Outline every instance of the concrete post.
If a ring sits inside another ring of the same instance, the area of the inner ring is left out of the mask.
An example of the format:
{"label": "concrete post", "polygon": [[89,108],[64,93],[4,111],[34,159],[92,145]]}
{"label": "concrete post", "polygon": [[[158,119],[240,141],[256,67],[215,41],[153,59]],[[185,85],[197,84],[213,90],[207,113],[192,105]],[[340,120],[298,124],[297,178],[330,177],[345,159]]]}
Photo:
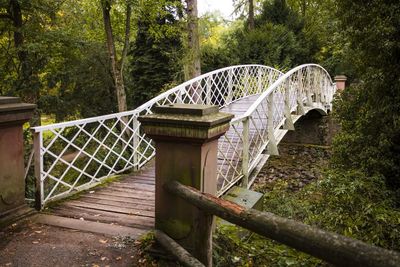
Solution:
{"label": "concrete post", "polygon": [[36,105],[23,103],[20,103],[19,98],[13,97],[0,97],[0,225],[13,221],[24,214],[28,211],[25,201],[24,161],[23,134],[23,130],[22,125],[32,117]]}
{"label": "concrete post", "polygon": [[211,251],[211,237],[213,226],[213,216],[203,212],[176,196],[169,194],[164,188],[164,184],[174,180],[186,185],[191,186],[207,193],[215,195],[216,191],[217,159],[217,152],[218,138],[228,130],[230,121],[234,115],[218,112],[218,106],[174,104],[174,105],[155,107],[155,114],[140,116],[138,119],[144,132],[156,142],[156,195],[155,218],[155,228],[164,232],[176,241],[195,257],[207,266],[211,266],[212,262]]}
{"label": "concrete post", "polygon": [[334,79],[336,83],[337,90],[339,91],[343,91],[345,89],[345,85],[347,78],[345,75],[337,75],[339,76],[335,76]]}

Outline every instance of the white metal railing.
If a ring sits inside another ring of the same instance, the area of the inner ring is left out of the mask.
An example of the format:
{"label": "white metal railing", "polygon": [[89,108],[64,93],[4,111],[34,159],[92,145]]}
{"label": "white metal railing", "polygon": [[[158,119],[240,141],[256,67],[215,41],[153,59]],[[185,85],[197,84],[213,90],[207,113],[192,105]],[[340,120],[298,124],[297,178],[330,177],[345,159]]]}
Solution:
{"label": "white metal railing", "polygon": [[[155,150],[151,140],[140,132],[140,124],[137,120],[137,116],[152,113],[152,106],[178,103],[201,104],[210,104],[217,105],[221,108],[241,99],[252,95],[261,94],[283,74],[279,71],[269,67],[258,65],[242,65],[224,68],[199,76],[163,93],[147,102],[134,110],[125,112],[37,127],[33,128],[34,142],[36,188],[37,192],[36,203],[38,207],[43,207],[45,203],[64,197],[95,185],[103,179],[122,172],[132,168],[140,168],[154,156]],[[218,191],[225,190],[227,184],[233,185],[235,179],[230,178],[241,172],[239,167],[241,159],[236,160],[232,158],[231,168],[226,171],[219,168],[219,179],[223,180]],[[226,148],[236,154],[241,152],[240,144],[243,140],[238,119],[231,124],[237,138],[224,136],[230,145]],[[221,149],[219,153],[223,162],[228,153],[221,155]]]}
{"label": "white metal railing", "polygon": [[219,184],[218,185],[218,195],[222,195],[225,192],[233,185],[243,179],[242,184],[249,188],[253,181],[249,181],[249,175],[264,155],[273,155],[278,153],[277,145],[287,130],[294,130],[293,121],[313,109],[318,109],[322,112],[326,112],[331,109],[331,104],[336,87],[326,70],[320,66],[315,64],[307,64],[296,67],[280,77],[266,90],[259,97],[248,109],[243,115],[233,119],[231,123],[231,129],[220,139],[219,156],[222,168],[218,169]]}

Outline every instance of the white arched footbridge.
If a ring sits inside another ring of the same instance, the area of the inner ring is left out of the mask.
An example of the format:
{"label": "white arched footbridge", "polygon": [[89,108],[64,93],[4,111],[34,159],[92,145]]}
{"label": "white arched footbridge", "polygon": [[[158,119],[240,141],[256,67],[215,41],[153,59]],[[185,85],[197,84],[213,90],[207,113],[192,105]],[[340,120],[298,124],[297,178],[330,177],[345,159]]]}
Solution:
{"label": "white arched footbridge", "polygon": [[[235,114],[230,129],[219,141],[218,162],[218,178],[217,183],[218,195],[221,195],[234,185],[240,183],[248,187],[253,183],[251,173],[270,156],[278,153],[277,145],[288,130],[294,130],[294,122],[314,108],[324,115],[329,112],[336,87],[326,70],[316,64],[307,64],[296,67],[285,74],[271,67],[256,65],[245,65],[223,68],[197,77],[159,95],[134,110],[125,112],[37,127],[33,128],[34,140],[34,159],[36,186],[36,199],[38,206],[42,207],[47,203],[70,195],[96,185],[106,178],[133,169],[140,170],[155,156],[155,150],[152,141],[141,132],[137,116],[152,113],[153,106],[178,103],[218,105],[221,110]],[[72,200],[69,208],[64,210],[65,214],[74,209],[83,209],[88,206],[104,213],[104,219],[111,215],[107,205],[117,208],[120,213],[147,217],[151,218],[154,208],[151,204],[151,200],[154,195],[154,179],[149,174],[152,170],[150,166],[147,172],[141,172],[136,180],[131,178],[132,182],[120,181],[108,188],[103,188],[101,195],[83,196],[86,201]],[[147,207],[136,214],[119,207],[119,203],[129,203],[133,207]],[[129,193],[131,199],[123,200],[124,195]],[[137,197],[132,197],[132,192],[137,192]],[[96,216],[87,212],[88,216]],[[111,193],[115,189],[117,194]]]}

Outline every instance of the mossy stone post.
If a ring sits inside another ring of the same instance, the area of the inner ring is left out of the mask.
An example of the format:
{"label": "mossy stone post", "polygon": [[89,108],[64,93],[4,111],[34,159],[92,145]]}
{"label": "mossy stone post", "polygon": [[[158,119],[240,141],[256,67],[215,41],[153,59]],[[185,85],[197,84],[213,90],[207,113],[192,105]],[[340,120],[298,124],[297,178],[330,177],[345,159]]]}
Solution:
{"label": "mossy stone post", "polygon": [[142,116],[137,119],[141,122],[142,130],[156,142],[156,194],[155,217],[155,228],[164,232],[176,241],[195,257],[207,266],[211,266],[212,262],[211,247],[213,223],[213,216],[205,213],[176,196],[169,193],[165,190],[164,185],[172,180],[195,188],[203,192],[215,195],[217,184],[217,154],[218,138],[229,129],[229,123],[233,115],[220,112],[217,106],[204,105],[174,104],[173,105],[156,107],[154,114]]}
{"label": "mossy stone post", "polygon": [[345,89],[346,85],[347,77],[344,75],[337,75],[339,76],[335,76],[334,79],[336,83],[337,90],[339,91],[343,91]]}
{"label": "mossy stone post", "polygon": [[28,211],[25,201],[24,161],[23,132],[22,125],[32,117],[36,105],[23,103],[20,103],[19,98],[13,97],[0,97],[0,225],[6,224],[22,216]]}

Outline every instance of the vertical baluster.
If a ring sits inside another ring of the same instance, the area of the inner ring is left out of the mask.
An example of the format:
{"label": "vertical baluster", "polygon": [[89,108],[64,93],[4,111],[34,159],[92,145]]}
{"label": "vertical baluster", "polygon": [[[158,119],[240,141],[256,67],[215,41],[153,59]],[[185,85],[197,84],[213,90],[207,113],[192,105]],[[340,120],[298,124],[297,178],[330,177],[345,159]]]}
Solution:
{"label": "vertical baluster", "polygon": [[322,85],[322,74],[320,69],[317,69],[316,74],[316,79],[315,83],[316,83],[315,89],[315,93],[316,97],[315,98],[315,102],[319,104],[320,103],[321,103]]}
{"label": "vertical baluster", "polygon": [[290,105],[291,105],[290,96],[290,88],[291,82],[290,78],[288,78],[284,86],[285,91],[284,100],[284,110],[285,122],[283,126],[284,129],[290,130],[294,130],[294,126],[291,114],[291,110]]}
{"label": "vertical baluster", "polygon": [[206,81],[206,103],[207,105],[211,105],[211,98],[212,82],[211,84],[212,75],[208,77]]}
{"label": "vertical baluster", "polygon": [[263,74],[262,76],[263,69],[260,67],[258,67],[257,76],[258,89],[258,93],[262,93],[263,91],[263,85],[262,80]]}
{"label": "vertical baluster", "polygon": [[300,115],[305,115],[305,111],[303,103],[304,93],[304,82],[303,71],[304,70],[300,69],[297,74],[298,76],[298,80],[297,82],[298,84],[296,88],[297,92],[297,114]]}
{"label": "vertical baluster", "polygon": [[183,90],[185,88],[180,88],[177,93],[176,98],[176,103],[181,103],[183,102],[182,98]]}
{"label": "vertical baluster", "polygon": [[233,71],[234,70],[230,69],[228,71],[228,82],[227,95],[225,104],[227,105],[231,103],[233,98]]}
{"label": "vertical baluster", "polygon": [[244,79],[243,77],[244,86],[243,84],[244,89],[243,87],[244,92],[243,92],[241,97],[244,97],[248,95],[249,91],[249,78],[248,80],[249,73],[247,65],[245,68]]}
{"label": "vertical baluster", "polygon": [[139,152],[139,136],[140,132],[138,127],[140,127],[140,125],[137,119],[136,115],[133,116],[135,116],[132,121],[133,135],[134,135],[132,140],[133,144],[133,154],[134,152],[133,160],[133,164],[135,169],[138,170],[140,164],[139,155],[138,150]]}
{"label": "vertical baluster", "polygon": [[306,82],[307,86],[305,87],[307,99],[307,103],[306,101],[307,106],[313,106],[312,94],[313,90],[313,86],[312,77],[313,79],[312,71],[310,67],[307,67],[306,72]]}
{"label": "vertical baluster", "polygon": [[274,133],[274,115],[273,117],[274,111],[274,103],[273,105],[274,97],[274,92],[271,92],[269,96],[268,97],[268,114],[267,123],[268,139],[268,143],[267,150],[268,154],[273,155],[279,155],[279,152],[278,152],[276,139]]}
{"label": "vertical baluster", "polygon": [[33,135],[34,155],[34,163],[35,185],[35,207],[37,210],[41,210],[44,204],[44,182],[42,178],[43,166],[43,155],[42,151],[43,145],[42,132],[34,132],[34,129],[33,131]]}
{"label": "vertical baluster", "polygon": [[249,183],[249,156],[250,150],[249,129],[249,117],[246,117],[243,121],[242,123],[243,127],[242,136],[243,134],[243,140],[242,161],[242,172],[244,177],[243,178],[242,186],[247,188],[247,187]]}

